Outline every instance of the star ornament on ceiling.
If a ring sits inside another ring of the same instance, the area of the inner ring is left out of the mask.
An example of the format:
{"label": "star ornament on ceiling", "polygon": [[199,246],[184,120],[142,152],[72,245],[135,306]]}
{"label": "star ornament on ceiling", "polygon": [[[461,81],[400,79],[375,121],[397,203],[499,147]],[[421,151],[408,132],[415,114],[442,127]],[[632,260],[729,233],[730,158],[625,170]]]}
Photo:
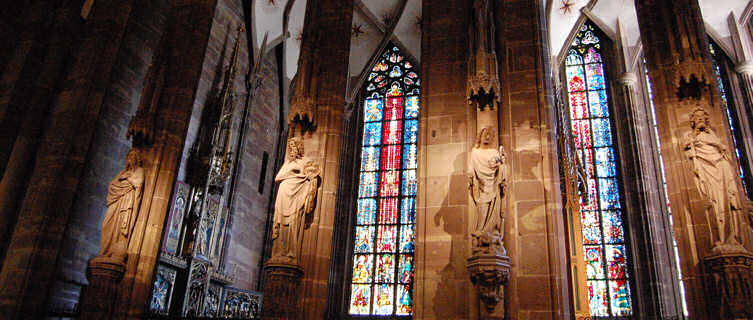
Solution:
{"label": "star ornament on ceiling", "polygon": [[356,38],[360,38],[358,37],[366,32],[363,29],[363,25],[359,24],[356,25],[352,27],[352,36]]}
{"label": "star ornament on ceiling", "polygon": [[570,14],[575,4],[574,0],[561,0],[561,5],[560,9],[563,15],[566,14]]}

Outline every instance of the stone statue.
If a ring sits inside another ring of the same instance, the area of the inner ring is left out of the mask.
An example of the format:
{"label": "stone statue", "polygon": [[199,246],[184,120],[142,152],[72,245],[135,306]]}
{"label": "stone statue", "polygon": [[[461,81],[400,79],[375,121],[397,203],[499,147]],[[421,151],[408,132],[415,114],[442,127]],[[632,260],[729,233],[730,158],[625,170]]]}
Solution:
{"label": "stone statue", "polygon": [[481,130],[477,136],[475,145],[472,149],[469,170],[469,186],[471,198],[476,206],[476,222],[472,237],[473,252],[486,251],[493,253],[504,255],[506,250],[502,247],[503,229],[503,220],[501,208],[501,200],[504,196],[504,190],[506,186],[506,176],[507,172],[506,155],[503,147],[495,148],[492,142],[493,136],[493,128],[487,127]]}
{"label": "stone statue", "polygon": [[131,149],[126,156],[126,167],[111,182],[108,187],[108,194],[106,200],[107,209],[102,228],[100,257],[108,257],[121,262],[125,262],[127,254],[127,248],[137,218],[142,196],[142,188],[144,181],[144,173],[138,149]]}
{"label": "stone statue", "polygon": [[286,160],[274,180],[280,183],[275,203],[275,209],[273,229],[273,235],[274,243],[271,261],[295,264],[299,261],[306,216],[311,213],[315,207],[320,171],[319,165],[310,160],[304,160],[304,148],[302,138],[291,138],[288,142]]}
{"label": "stone statue", "polygon": [[692,131],[687,134],[684,149],[687,156],[692,163],[695,183],[700,193],[707,201],[706,214],[709,225],[712,229],[712,242],[715,251],[731,249],[739,250],[740,244],[739,238],[740,234],[739,218],[742,213],[743,205],[737,186],[737,170],[732,162],[730,155],[725,144],[709,125],[709,114],[703,108],[699,107],[690,114],[690,124]]}

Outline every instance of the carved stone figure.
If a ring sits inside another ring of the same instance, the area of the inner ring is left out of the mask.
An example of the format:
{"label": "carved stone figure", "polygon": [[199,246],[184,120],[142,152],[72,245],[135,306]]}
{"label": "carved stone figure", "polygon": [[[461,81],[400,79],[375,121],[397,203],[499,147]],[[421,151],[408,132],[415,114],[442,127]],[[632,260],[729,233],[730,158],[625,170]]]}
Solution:
{"label": "carved stone figure", "polygon": [[100,257],[108,257],[125,263],[127,247],[137,218],[142,195],[142,188],[144,181],[144,172],[139,153],[136,149],[131,149],[127,155],[125,168],[109,184],[106,201],[107,209],[102,229]]}
{"label": "carved stone figure", "polygon": [[319,165],[312,161],[304,159],[304,148],[302,138],[291,138],[288,142],[286,160],[274,180],[280,183],[275,204],[273,235],[274,243],[271,261],[297,265],[302,245],[302,239],[306,216],[311,213],[315,207],[320,171]]}
{"label": "carved stone figure", "polygon": [[743,202],[738,191],[736,169],[725,144],[709,125],[709,113],[700,107],[693,111],[690,117],[690,123],[692,130],[686,137],[684,148],[687,156],[692,163],[695,183],[700,193],[707,201],[706,215],[709,224],[712,228],[712,240],[715,250],[739,249],[740,245],[739,237],[740,233],[739,219],[743,208]]}
{"label": "carved stone figure", "polygon": [[476,206],[476,221],[474,230],[472,234],[473,244],[473,252],[484,251],[504,255],[506,250],[502,247],[503,227],[503,220],[501,208],[501,200],[504,195],[504,190],[506,186],[506,174],[507,168],[505,151],[501,145],[497,150],[492,142],[494,132],[489,126],[481,130],[477,136],[475,145],[472,149],[469,170],[469,186],[471,198]]}

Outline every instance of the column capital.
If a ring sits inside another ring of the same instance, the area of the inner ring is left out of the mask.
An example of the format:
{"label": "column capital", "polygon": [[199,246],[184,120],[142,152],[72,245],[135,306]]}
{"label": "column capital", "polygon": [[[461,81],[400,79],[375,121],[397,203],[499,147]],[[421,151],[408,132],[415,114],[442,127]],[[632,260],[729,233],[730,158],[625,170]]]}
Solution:
{"label": "column capital", "polygon": [[749,60],[746,60],[735,66],[735,71],[740,74],[747,76],[753,76],[753,61]]}
{"label": "column capital", "polygon": [[638,79],[637,75],[633,72],[626,72],[620,75],[618,80],[622,85],[630,88],[634,88],[638,80]]}

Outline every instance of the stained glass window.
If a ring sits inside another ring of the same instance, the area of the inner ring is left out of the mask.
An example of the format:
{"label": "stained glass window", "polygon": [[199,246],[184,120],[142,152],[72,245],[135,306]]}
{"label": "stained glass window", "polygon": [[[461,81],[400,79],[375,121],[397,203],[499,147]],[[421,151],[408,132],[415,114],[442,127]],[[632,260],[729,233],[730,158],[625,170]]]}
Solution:
{"label": "stained glass window", "polygon": [[363,128],[358,197],[356,212],[350,293],[348,313],[355,316],[411,316],[413,312],[413,298],[416,198],[417,184],[417,155],[420,78],[412,63],[405,59],[397,46],[388,45],[380,59],[372,69],[364,86],[366,97],[363,102]]}
{"label": "stained glass window", "polygon": [[632,303],[630,290],[627,249],[623,224],[623,210],[621,204],[621,194],[614,145],[605,71],[601,53],[601,33],[590,22],[586,22],[579,31],[566,57],[565,69],[569,99],[569,111],[577,154],[584,166],[587,178],[588,201],[581,200],[580,218],[581,222],[583,256],[586,264],[586,282],[591,316],[600,317],[632,316]]}

